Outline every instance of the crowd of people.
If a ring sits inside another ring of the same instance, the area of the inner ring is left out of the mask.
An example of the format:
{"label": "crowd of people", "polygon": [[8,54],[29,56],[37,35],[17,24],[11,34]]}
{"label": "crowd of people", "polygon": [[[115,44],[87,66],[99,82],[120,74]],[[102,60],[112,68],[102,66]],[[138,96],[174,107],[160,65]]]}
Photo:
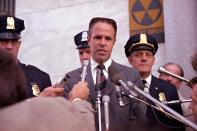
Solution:
{"label": "crowd of people", "polygon": [[[156,104],[139,93],[135,97],[131,94],[124,97],[122,93],[129,94],[129,91],[119,81],[118,84],[111,79],[109,68],[114,67],[117,71],[115,75],[122,76],[123,81],[129,81],[160,102],[184,99],[179,91],[180,86],[182,81],[168,74],[161,73],[158,79],[152,73],[152,67],[155,62],[155,55],[158,49],[158,44],[155,38],[149,34],[138,34],[130,36],[124,48],[126,57],[127,57],[131,67],[120,64],[114,61],[111,56],[116,41],[117,27],[116,21],[110,18],[98,17],[91,18],[88,31],[82,31],[74,36],[74,41],[77,47],[81,64],[87,59],[89,62],[84,76],[82,74],[84,70],[83,66],[68,72],[62,80],[62,83],[57,83],[52,86],[49,74],[34,66],[21,63],[17,58],[18,53],[21,43],[21,33],[25,28],[23,20],[12,16],[0,16],[0,71],[1,91],[0,96],[1,100],[0,119],[0,130],[10,131],[13,130],[19,131],[32,130],[45,131],[54,130],[93,131],[110,130],[116,131],[139,130],[152,131],[157,130],[168,131],[172,130],[183,131],[189,131],[194,130],[185,123],[168,115],[163,109]],[[192,103],[177,104],[167,105],[173,110],[184,116],[192,122],[197,121],[197,77],[194,77],[187,85],[193,89],[191,95],[192,99]],[[184,78],[184,72],[181,66],[175,63],[166,63],[163,67],[168,71]],[[99,99],[105,95],[109,95],[110,99],[108,106],[109,123],[106,123],[106,114],[104,114],[105,106]],[[191,59],[191,63],[195,71],[197,71],[197,53]],[[83,76],[86,82],[81,82]],[[100,70],[100,75],[97,74]],[[121,106],[120,102],[124,103]],[[99,113],[100,108],[101,114]],[[109,129],[107,126],[109,124]]]}

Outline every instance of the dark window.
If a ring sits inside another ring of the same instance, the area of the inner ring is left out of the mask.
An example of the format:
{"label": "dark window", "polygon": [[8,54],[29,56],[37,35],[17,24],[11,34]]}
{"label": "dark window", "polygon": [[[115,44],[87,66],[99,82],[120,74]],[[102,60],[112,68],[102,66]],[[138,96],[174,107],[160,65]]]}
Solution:
{"label": "dark window", "polygon": [[10,15],[14,16],[15,14],[15,0],[0,0],[0,15]]}

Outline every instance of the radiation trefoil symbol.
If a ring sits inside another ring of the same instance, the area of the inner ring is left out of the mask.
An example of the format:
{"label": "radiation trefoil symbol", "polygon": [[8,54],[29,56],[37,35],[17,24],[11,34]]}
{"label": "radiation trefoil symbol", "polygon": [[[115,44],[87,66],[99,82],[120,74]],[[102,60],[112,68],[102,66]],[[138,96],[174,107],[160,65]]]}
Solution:
{"label": "radiation trefoil symbol", "polygon": [[131,10],[131,14],[133,18],[133,20],[137,23],[141,25],[147,26],[155,23],[159,18],[161,16],[162,8],[161,4],[159,0],[136,0],[136,1],[133,5],[132,9]]}

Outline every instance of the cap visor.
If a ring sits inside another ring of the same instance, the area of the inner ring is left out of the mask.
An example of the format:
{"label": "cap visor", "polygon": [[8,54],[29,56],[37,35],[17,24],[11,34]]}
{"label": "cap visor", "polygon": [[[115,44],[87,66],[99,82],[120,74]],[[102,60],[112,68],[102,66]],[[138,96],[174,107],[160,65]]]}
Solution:
{"label": "cap visor", "polygon": [[10,32],[6,32],[4,33],[0,33],[0,39],[21,39],[21,36],[18,34]]}

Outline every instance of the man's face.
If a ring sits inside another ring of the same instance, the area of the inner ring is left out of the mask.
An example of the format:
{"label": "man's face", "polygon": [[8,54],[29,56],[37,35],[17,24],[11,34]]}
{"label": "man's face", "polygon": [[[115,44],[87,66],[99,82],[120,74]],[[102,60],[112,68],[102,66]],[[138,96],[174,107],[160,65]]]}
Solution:
{"label": "man's face", "polygon": [[99,63],[103,63],[108,60],[111,56],[111,53],[116,40],[115,37],[115,33],[114,29],[111,24],[110,24],[103,22],[98,22],[92,27],[90,35],[88,37],[88,42],[90,45],[92,58],[97,62]]}
{"label": "man's face", "polygon": [[[172,76],[168,75],[164,73],[161,73],[159,77],[159,78],[164,80],[170,82],[176,86],[177,90],[180,88],[181,84],[181,80],[178,79]],[[180,76],[181,74],[179,68],[175,65],[168,65],[164,67],[166,70],[172,73]]]}
{"label": "man's face", "polygon": [[137,70],[141,73],[139,74],[143,74],[150,75],[151,73],[152,67],[154,63],[155,59],[155,57],[154,57],[152,52],[147,50],[138,50],[133,52],[132,52],[130,56],[129,55],[128,59],[130,63],[134,68],[139,69]]}
{"label": "man's face", "polygon": [[191,95],[192,101],[189,106],[190,109],[192,109],[192,112],[194,116],[194,119],[197,123],[197,85],[196,83],[193,87],[193,89]]}
{"label": "man's face", "polygon": [[15,58],[16,60],[17,58],[18,52],[21,42],[22,41],[16,40],[10,40],[4,39],[0,39],[0,48],[6,49],[7,50],[11,53],[12,53]]}
{"label": "man's face", "polygon": [[91,56],[90,52],[90,48],[88,47],[86,48],[84,48],[78,49],[79,56],[81,64],[83,63],[83,60],[90,60]]}

